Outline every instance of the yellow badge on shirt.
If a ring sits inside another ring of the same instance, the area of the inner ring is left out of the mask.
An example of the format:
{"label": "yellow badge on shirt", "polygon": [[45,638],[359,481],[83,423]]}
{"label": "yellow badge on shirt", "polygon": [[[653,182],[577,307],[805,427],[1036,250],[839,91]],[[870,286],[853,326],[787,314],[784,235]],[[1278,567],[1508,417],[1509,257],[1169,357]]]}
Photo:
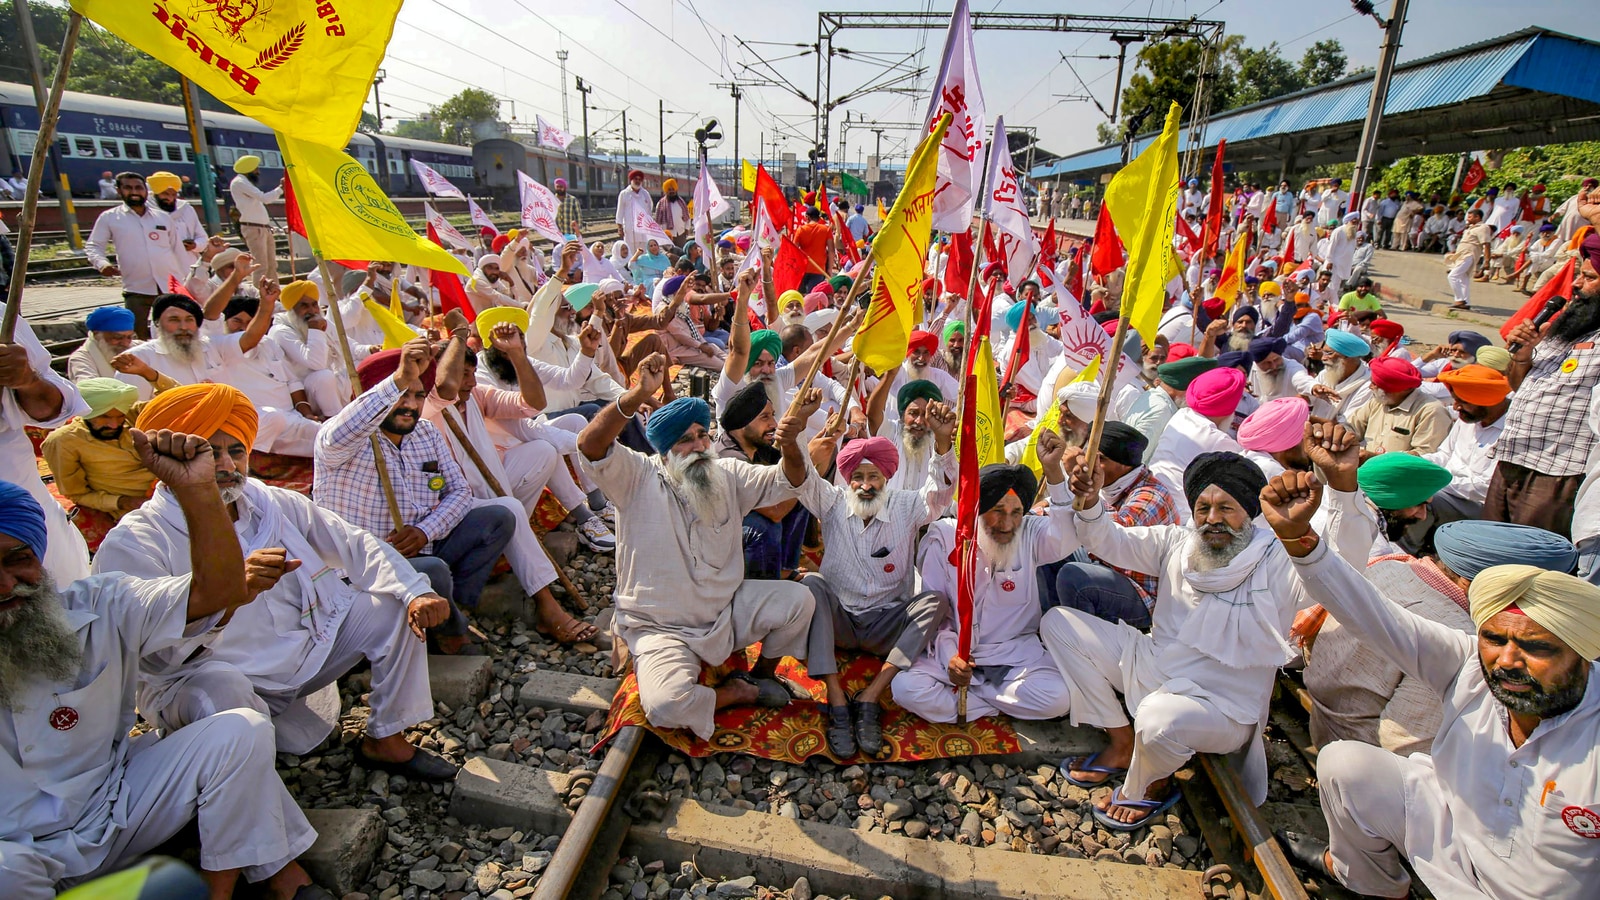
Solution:
{"label": "yellow badge on shirt", "polygon": [[429,489],[436,491],[441,491],[446,487],[446,482],[442,475],[434,475],[429,479],[428,484]]}
{"label": "yellow badge on shirt", "polygon": [[1569,357],[1561,364],[1560,371],[1565,374],[1569,374],[1573,372],[1578,368],[1579,362],[1575,357]]}

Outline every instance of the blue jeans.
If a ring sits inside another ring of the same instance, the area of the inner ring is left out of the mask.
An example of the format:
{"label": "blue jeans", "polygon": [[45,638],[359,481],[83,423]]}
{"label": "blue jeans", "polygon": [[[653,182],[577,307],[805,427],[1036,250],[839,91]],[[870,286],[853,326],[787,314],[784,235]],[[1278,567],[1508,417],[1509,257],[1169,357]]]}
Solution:
{"label": "blue jeans", "polygon": [[[649,443],[639,419],[635,417],[626,423],[618,439],[620,443],[629,448],[652,456],[656,451]],[[553,420],[562,415],[573,413],[581,415],[588,421],[592,421],[605,404],[593,401],[589,401],[567,409],[546,412],[547,419]]]}
{"label": "blue jeans", "polygon": [[758,512],[753,511],[745,515],[743,522],[743,542],[746,578],[769,580],[781,579],[783,571],[793,571],[798,565],[805,534],[810,521],[810,513],[798,503],[782,520],[775,522]]}
{"label": "blue jeans", "polygon": [[1102,564],[1078,559],[1081,550],[1066,561],[1039,567],[1041,606],[1043,610],[1061,606],[1079,610],[1110,622],[1123,622],[1146,631],[1151,625],[1151,615],[1134,583],[1125,576]]}
{"label": "blue jeans", "polygon": [[435,592],[449,601],[451,606],[450,619],[433,630],[442,635],[457,636],[468,633],[465,612],[475,609],[496,562],[511,539],[516,525],[516,515],[505,507],[487,506],[472,509],[448,535],[434,543],[432,554],[411,559],[412,567],[429,578]]}

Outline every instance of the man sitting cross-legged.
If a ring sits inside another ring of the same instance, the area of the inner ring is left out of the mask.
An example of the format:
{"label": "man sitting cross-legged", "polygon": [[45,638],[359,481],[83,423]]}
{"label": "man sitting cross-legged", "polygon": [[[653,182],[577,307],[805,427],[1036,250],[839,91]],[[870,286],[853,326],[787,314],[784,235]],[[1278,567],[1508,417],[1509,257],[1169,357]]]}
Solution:
{"label": "man sitting cross-legged", "polygon": [[790,696],[782,684],[772,678],[731,679],[714,689],[697,683],[703,665],[720,665],[735,651],[761,641],[763,659],[756,671],[768,674],[783,655],[803,658],[814,603],[811,593],[795,581],[746,581],[740,537],[743,517],[752,509],[797,496],[809,472],[798,438],[801,424],[820,404],[820,392],[812,389],[794,415],[786,416],[776,429],[782,464],[764,467],[716,457],[711,450],[709,405],[697,398],[679,398],[652,413],[645,433],[658,454],[653,459],[616,443],[617,436],[666,377],[665,359],[657,353],[639,363],[638,384],[601,409],[578,438],[584,468],[618,508],[616,614],[614,628],[634,657],[642,706],[649,723],[656,728],[690,728],[701,740],[713,737],[715,709],[736,704],[784,705]]}
{"label": "man sitting cross-legged", "polygon": [[[242,393],[226,385],[192,385],[165,392],[146,404],[139,421],[145,432],[164,428],[205,434],[215,449],[215,476],[240,546],[245,549],[249,604],[237,611],[199,656],[190,647],[147,658],[141,672],[140,711],[150,721],[175,730],[223,709],[251,705],[280,719],[279,745],[289,752],[306,752],[325,738],[332,723],[309,714],[307,699],[365,659],[372,663],[371,717],[357,757],[365,767],[392,769],[414,779],[449,780],[456,768],[436,755],[408,744],[402,731],[433,716],[423,630],[442,623],[449,606],[393,548],[296,492],[268,486],[248,477],[248,459],[257,432],[257,414]],[[94,560],[96,573],[121,572],[147,579],[188,573],[193,538],[171,490],[160,487],[150,501],[126,517],[108,535]]]}
{"label": "man sitting cross-legged", "polygon": [[[1064,558],[1079,546],[1070,525],[1071,503],[1059,463],[1066,440],[1048,430],[1041,433],[1038,450],[1047,481],[1048,508],[1044,516],[1026,515],[1038,489],[1033,473],[1023,465],[992,464],[980,470],[975,582],[970,660],[958,655],[960,621],[952,617],[913,666],[895,676],[891,688],[898,705],[930,722],[956,722],[958,712],[957,689],[968,685],[968,719],[1003,713],[1022,719],[1051,719],[1066,714],[1070,697],[1063,676],[1039,639],[1040,608],[1036,566]],[[956,601],[958,574],[950,555],[957,535],[952,521],[943,520],[930,524],[917,557],[924,588]]]}
{"label": "man sitting cross-legged", "polygon": [[212,449],[202,437],[184,434],[135,432],[140,460],[166,484],[179,517],[197,537],[186,550],[188,575],[147,580],[121,573],[93,575],[59,587],[44,564],[48,541],[44,509],[24,488],[0,481],[0,720],[0,883],[13,900],[47,900],[75,882],[105,874],[138,860],[197,819],[201,868],[214,898],[230,898],[240,875],[263,884],[270,900],[329,900],[295,861],[317,836],[275,772],[273,729],[266,715],[253,708],[228,708],[163,736],[129,737],[135,717],[135,686],[141,659],[197,639],[247,602],[245,565],[213,475]]}
{"label": "man sitting cross-legged", "polygon": [[[920,489],[893,490],[886,486],[898,467],[898,453],[888,438],[874,437],[851,441],[838,453],[838,471],[848,484],[844,488],[814,476],[804,486],[801,500],[820,520],[825,548],[820,573],[806,575],[803,582],[817,598],[811,626],[807,673],[826,684],[828,725],[826,733],[830,753],[839,758],[851,757],[857,750],[874,757],[882,750],[881,699],[897,673],[908,669],[923,653],[948,612],[949,598],[933,591],[915,592],[914,554],[919,531],[943,515],[953,493],[956,471],[951,446],[956,417],[944,403],[932,403],[925,412],[936,443],[931,472]],[[875,678],[853,699],[844,694],[834,649],[860,649],[887,658]],[[835,438],[827,431],[812,442],[831,445]]]}
{"label": "man sitting cross-legged", "polygon": [[[743,521],[743,541],[746,577],[753,579],[791,578],[798,568],[803,542],[812,520],[812,513],[796,499],[786,499],[767,507],[759,507],[746,514]],[[720,458],[735,459],[758,465],[775,465],[781,461],[781,454],[775,445],[777,416],[762,384],[752,383],[741,388],[724,406],[719,421],[723,432],[713,447]],[[820,465],[825,470],[832,461],[831,453]]]}

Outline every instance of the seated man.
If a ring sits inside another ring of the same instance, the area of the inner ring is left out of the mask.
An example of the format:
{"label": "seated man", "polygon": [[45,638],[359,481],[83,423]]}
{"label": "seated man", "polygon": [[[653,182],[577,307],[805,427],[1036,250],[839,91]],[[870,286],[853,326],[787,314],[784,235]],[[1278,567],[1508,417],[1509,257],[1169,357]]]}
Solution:
{"label": "seated man", "polygon": [[[1039,568],[1042,607],[1046,610],[1056,606],[1067,606],[1112,622],[1122,621],[1142,630],[1148,629],[1159,588],[1159,575],[1114,568],[1080,550],[1060,566],[1045,565]],[[1108,421],[1103,426],[1099,457],[1109,483],[1100,492],[1101,500],[1118,526],[1181,525],[1174,496],[1140,463],[1146,444],[1142,434],[1122,422]],[[1082,456],[1082,450],[1068,448],[1069,464]]]}
{"label": "seated man", "polygon": [[302,384],[312,414],[323,419],[333,416],[343,408],[350,395],[348,375],[341,357],[333,342],[337,337],[329,332],[329,324],[321,309],[319,287],[309,280],[298,280],[283,286],[278,294],[282,310],[278,312],[266,338],[276,343],[282,352],[290,378]]}
{"label": "seated man", "polygon": [[446,655],[465,651],[469,642],[466,610],[474,609],[496,561],[513,536],[517,515],[501,505],[475,506],[469,483],[440,432],[421,415],[428,391],[421,385],[421,374],[431,361],[431,349],[426,338],[417,338],[399,349],[382,351],[365,359],[357,370],[364,392],[321,428],[317,440],[313,494],[316,504],[355,526],[380,535],[431,580],[436,591],[450,600],[450,615],[443,623],[434,622],[433,644]]}
{"label": "seated man", "polygon": [[[743,544],[746,578],[767,580],[793,577],[798,567],[804,539],[812,519],[812,514],[793,497],[766,507],[757,507],[743,517]],[[722,433],[714,445],[718,458],[739,460],[759,466],[777,465],[782,455],[774,443],[777,426],[776,415],[762,385],[753,382],[740,389],[723,408],[719,421]]]}
{"label": "seated man", "polygon": [[[938,337],[929,331],[913,330],[908,340],[907,360],[892,373],[886,373],[882,378],[890,381],[889,397],[897,397],[901,388],[914,381],[922,380],[931,382],[938,388],[942,398],[955,398],[958,392],[957,378],[932,363],[938,348]],[[893,404],[885,409],[890,419],[898,418],[900,412]],[[919,486],[921,482],[915,482],[912,489]]]}
{"label": "seated man", "polygon": [[[299,714],[307,698],[330,685],[364,659],[372,662],[371,716],[355,758],[366,768],[384,768],[414,779],[444,781],[454,777],[455,767],[439,756],[408,744],[402,731],[433,716],[423,631],[446,620],[449,606],[394,549],[295,492],[269,486],[248,478],[248,461],[257,426],[255,411],[241,392],[226,385],[192,385],[167,391],[145,406],[138,421],[145,433],[169,430],[210,435],[216,480],[240,546],[246,550],[249,604],[236,611],[198,656],[188,647],[149,656],[142,666],[139,705],[142,717],[173,731],[225,709],[246,705],[262,709],[280,721],[294,707],[287,729],[279,727],[276,740],[286,752],[306,752],[324,740],[333,723]],[[111,530],[95,558],[95,570],[151,578],[188,574],[193,537],[171,490],[159,487],[150,500]],[[253,691],[264,703],[257,707],[248,695]]]}
{"label": "seated man", "polygon": [[119,572],[88,577],[59,588],[43,562],[48,542],[44,510],[25,489],[0,481],[0,565],[5,593],[0,596],[0,701],[7,724],[0,735],[0,882],[16,900],[47,900],[73,883],[115,871],[150,852],[197,819],[201,869],[214,897],[230,897],[239,876],[264,884],[272,900],[331,900],[295,861],[317,836],[276,773],[272,727],[265,715],[253,709],[227,709],[162,737],[129,738],[136,702],[134,689],[141,658],[182,645],[207,631],[247,600],[244,562],[212,474],[212,451],[203,439],[190,434],[139,434],[136,440],[143,463],[169,486],[181,520],[199,536],[188,549],[189,576],[145,581]]}
{"label": "seated man", "polygon": [[1367,743],[1341,741],[1322,747],[1317,766],[1331,846],[1304,835],[1279,833],[1293,861],[1362,895],[1407,897],[1411,883],[1402,856],[1436,897],[1583,897],[1600,879],[1600,853],[1592,836],[1600,830],[1600,691],[1592,690],[1593,660],[1600,658],[1600,589],[1573,576],[1526,565],[1501,565],[1478,572],[1467,593],[1475,638],[1386,601],[1373,583],[1325,548],[1309,522],[1320,503],[1321,487],[1309,472],[1276,477],[1262,494],[1264,511],[1280,545],[1294,558],[1296,591],[1325,606],[1351,634],[1443,698],[1442,719],[1429,759],[1404,758]]}
{"label": "seated man", "polygon": [[1348,425],[1364,438],[1366,453],[1393,452],[1427,454],[1436,451],[1443,442],[1452,425],[1448,409],[1419,389],[1422,378],[1413,363],[1391,356],[1374,359],[1370,365],[1373,396],[1366,404],[1348,415]]}
{"label": "seated man", "polygon": [[[1285,588],[1292,564],[1270,532],[1253,524],[1265,479],[1255,464],[1232,452],[1205,452],[1195,457],[1184,472],[1183,485],[1193,524],[1129,528],[1114,523],[1098,501],[1105,473],[1075,467],[1071,487],[1089,507],[1076,512],[1076,531],[1085,548],[1112,565],[1162,574],[1150,634],[1067,607],[1048,611],[1041,626],[1045,644],[1068,679],[1072,722],[1107,729],[1111,744],[1096,755],[1065,760],[1061,767],[1070,782],[1092,790],[1126,770],[1123,786],[1095,803],[1094,819],[1109,830],[1130,831],[1150,823],[1176,803],[1179,793],[1169,779],[1195,753],[1229,754],[1250,745],[1243,780],[1254,804],[1264,802],[1267,784],[1264,751],[1258,735],[1267,714],[1277,669],[1295,657],[1286,639],[1303,595]],[[1123,693],[1132,723],[1116,693]]]}
{"label": "seated man", "polygon": [[[1407,552],[1400,544],[1407,536],[1407,532],[1426,520],[1431,499],[1452,480],[1450,473],[1442,467],[1424,458],[1404,453],[1384,453],[1361,462],[1356,479],[1372,510],[1367,520],[1373,525],[1368,558]],[[1358,554],[1349,558],[1353,566],[1362,561]]]}
{"label": "seated man", "polygon": [[[51,431],[42,444],[42,453],[54,477],[57,489],[75,504],[104,512],[116,520],[144,503],[156,478],[140,461],[128,424],[136,421],[144,403],[137,400],[137,390],[131,385],[109,378],[89,378],[77,384],[89,410],[65,426]],[[161,390],[176,386],[169,378]]]}
{"label": "seated man", "polygon": [[1247,348],[1253,364],[1248,377],[1248,384],[1251,394],[1262,403],[1281,397],[1294,397],[1310,394],[1315,381],[1300,363],[1283,355],[1287,349],[1287,342],[1283,337],[1264,336],[1253,339]]}
{"label": "seated man", "polygon": [[[1433,691],[1329,617],[1306,642],[1308,649],[1304,681],[1312,702],[1310,731],[1313,742],[1321,748],[1336,740],[1355,740],[1382,747],[1404,758],[1414,753],[1429,754],[1441,720],[1442,699]],[[1578,557],[1572,542],[1536,527],[1484,521],[1458,521],[1441,526],[1433,537],[1436,557],[1381,557],[1368,564],[1365,575],[1385,599],[1424,618],[1472,635],[1466,593],[1477,574],[1493,566],[1522,563],[1553,571],[1570,572]]]}
{"label": "seated man", "polygon": [[797,495],[809,472],[798,439],[801,423],[821,401],[815,388],[797,410],[780,423],[776,434],[782,465],[766,467],[716,457],[711,450],[709,405],[697,398],[678,398],[650,415],[647,434],[658,455],[653,459],[619,444],[616,438],[644,401],[657,392],[666,376],[665,360],[659,353],[640,362],[637,384],[599,412],[579,436],[584,468],[619,508],[614,630],[634,657],[643,711],[655,728],[689,728],[704,741],[713,737],[715,709],[737,704],[784,705],[790,695],[780,683],[768,677],[729,680],[714,688],[697,684],[703,665],[721,665],[731,654],[759,640],[763,659],[756,671],[768,676],[782,656],[804,657],[814,601],[809,591],[793,581],[745,581],[743,556],[737,536],[745,513]]}
{"label": "seated man", "polygon": [[[968,687],[966,713],[969,720],[1002,713],[1021,719],[1053,719],[1068,712],[1069,696],[1063,677],[1039,638],[1040,605],[1035,569],[1040,564],[1062,559],[1078,546],[1069,521],[1071,509],[1059,461],[1067,445],[1058,434],[1043,431],[1037,446],[1047,482],[1048,507],[1045,516],[1026,515],[1038,491],[1037,480],[1026,466],[1002,463],[985,466],[980,472],[975,561],[975,580],[970,657],[959,655],[961,621],[953,616],[935,637],[927,652],[894,678],[891,689],[899,706],[931,722],[956,722],[958,714],[958,689]],[[956,536],[954,522],[944,519],[930,524],[917,557],[924,588],[958,602],[958,571],[951,558]]]}
{"label": "seated man", "polygon": [[1333,329],[1326,331],[1321,348],[1312,347],[1307,356],[1321,361],[1322,369],[1311,389],[1312,401],[1311,416],[1332,421],[1343,422],[1372,398],[1372,388],[1367,358],[1371,353],[1371,346],[1360,336],[1344,330]]}
{"label": "seated man", "polygon": [[1155,371],[1155,382],[1135,400],[1124,419],[1126,423],[1142,433],[1147,441],[1143,462],[1149,462],[1170,420],[1185,403],[1186,390],[1196,377],[1217,367],[1217,361],[1212,357],[1190,356],[1160,364]]}
{"label": "seated man", "polygon": [[1289,469],[1311,470],[1311,463],[1302,445],[1304,437],[1305,426],[1311,416],[1307,401],[1298,396],[1277,398],[1264,403],[1240,424],[1237,437],[1239,443],[1244,449],[1243,456],[1257,465],[1268,479]]}
{"label": "seated man", "polygon": [[153,340],[136,345],[126,352],[182,385],[218,380],[223,361],[208,337],[201,334],[201,324],[204,320],[203,310],[196,301],[184,295],[167,293],[156,296],[151,309],[155,328]]}
{"label": "seated man", "polygon": [[1450,391],[1457,420],[1437,450],[1423,457],[1449,470],[1452,481],[1437,493],[1429,504],[1434,518],[1440,523],[1481,517],[1489,483],[1493,475],[1496,461],[1494,449],[1504,425],[1504,417],[1510,406],[1510,385],[1505,375],[1485,366],[1471,364],[1441,372],[1437,378]]}
{"label": "seated man", "polygon": [[[1217,368],[1197,376],[1185,390],[1185,406],[1172,416],[1148,462],[1151,474],[1163,483],[1174,497],[1184,493],[1188,467],[1195,458],[1204,452],[1223,451],[1239,454],[1242,449],[1228,431],[1244,393],[1246,376],[1237,368]],[[1180,521],[1189,522],[1189,510],[1179,506]]]}
{"label": "seated man", "polygon": [[946,396],[934,381],[919,379],[906,382],[894,390],[892,404],[898,413],[892,420],[884,416],[893,381],[884,377],[873,390],[867,401],[868,426],[871,433],[884,437],[896,447],[900,464],[889,477],[887,487],[893,490],[918,490],[927,479],[933,457],[934,440],[926,410],[936,404],[945,404]]}
{"label": "seated man", "polygon": [[[928,410],[937,447],[933,470],[920,488],[900,490],[888,488],[899,458],[893,444],[881,436],[850,441],[838,454],[839,475],[848,483],[844,488],[816,476],[809,479],[803,490],[802,502],[820,518],[825,549],[820,572],[806,575],[803,582],[817,598],[809,636],[808,674],[826,684],[828,725],[826,735],[829,751],[838,759],[853,756],[857,749],[872,758],[882,750],[881,697],[898,672],[907,670],[924,654],[937,628],[948,614],[950,598],[932,591],[915,593],[914,557],[919,531],[944,514],[954,491],[956,468],[950,444],[957,417],[941,402]],[[872,682],[853,698],[846,696],[839,677],[835,649],[860,650],[887,658]],[[827,432],[816,439],[831,448],[834,438]]]}
{"label": "seated man", "polygon": [[147,400],[154,394],[157,372],[128,353],[136,342],[133,313],[125,307],[102,307],[91,312],[85,320],[87,336],[83,343],[67,357],[67,377],[76,383],[93,377],[110,378],[125,382],[138,390],[138,400]]}
{"label": "seated man", "polygon": [[[256,448],[264,452],[303,457],[312,457],[320,423],[309,401],[304,384],[294,377],[291,366],[282,348],[268,333],[279,298],[278,283],[270,280],[262,282],[260,299],[236,295],[223,310],[226,334],[210,340],[222,361],[222,367],[212,378],[214,382],[229,384],[241,390],[257,409],[261,422]],[[224,290],[247,268],[245,255],[236,264],[236,271],[224,284]]]}
{"label": "seated man", "polygon": [[[776,331],[769,329],[751,330],[747,312],[749,299],[741,282],[732,319],[728,351],[720,373],[712,388],[713,402],[721,410],[741,387],[753,383],[762,383],[774,410],[787,410],[795,394],[798,380],[810,371],[811,362],[826,349],[828,341],[815,342],[787,365],[778,365],[783,358],[783,341]],[[830,413],[845,403],[845,390],[832,379],[821,379],[817,385],[823,392],[823,403],[818,408]],[[820,421],[808,423],[808,431],[820,431],[822,425]]]}

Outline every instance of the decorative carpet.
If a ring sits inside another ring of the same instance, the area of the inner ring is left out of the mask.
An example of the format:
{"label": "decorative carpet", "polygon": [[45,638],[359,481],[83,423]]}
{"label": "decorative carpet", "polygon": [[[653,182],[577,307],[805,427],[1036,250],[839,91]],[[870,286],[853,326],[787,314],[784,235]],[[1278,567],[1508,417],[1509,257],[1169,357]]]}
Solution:
{"label": "decorative carpet", "polygon": [[1005,426],[1004,441],[1008,443],[1027,437],[1032,432],[1033,415],[1023,410],[1015,408],[1009,408],[1004,417]]}
{"label": "decorative carpet", "polygon": [[[687,729],[662,730],[649,725],[640,704],[636,673],[626,675],[613,701],[606,726],[596,748],[605,744],[625,725],[642,725],[675,750],[697,758],[730,751],[797,765],[816,754],[839,763],[900,762],[990,754],[1008,754],[1020,751],[1018,737],[1005,718],[985,718],[963,725],[929,723],[888,702],[881,722],[886,750],[879,757],[869,758],[859,753],[848,759],[838,759],[828,752],[825,738],[824,683],[806,677],[803,663],[787,657],[780,662],[777,672],[807,688],[816,702],[795,701],[779,709],[746,706],[726,708],[716,713],[716,734],[706,742]],[[841,656],[841,680],[846,693],[853,694],[867,686],[880,668],[880,659],[867,655]],[[703,667],[700,684],[717,685],[735,671],[748,671],[758,655],[758,645],[732,657],[720,667]]]}

